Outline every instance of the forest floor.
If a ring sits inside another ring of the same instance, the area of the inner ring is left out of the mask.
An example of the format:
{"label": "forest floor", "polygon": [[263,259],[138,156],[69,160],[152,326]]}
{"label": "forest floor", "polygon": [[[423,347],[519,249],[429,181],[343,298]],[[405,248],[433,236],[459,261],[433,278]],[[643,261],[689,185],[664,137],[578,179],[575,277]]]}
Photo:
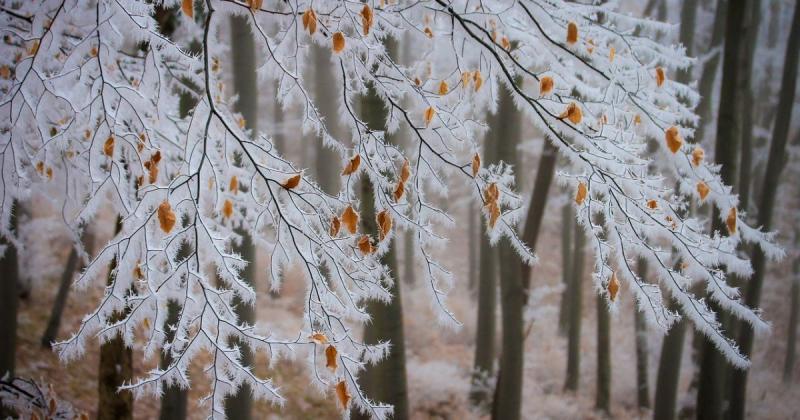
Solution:
{"label": "forest floor", "polygon": [[[446,251],[440,252],[444,262],[454,270],[455,286],[449,296],[449,305],[463,325],[460,329],[439,328],[436,323],[437,315],[429,302],[427,284],[402,282],[404,307],[410,402],[414,419],[473,419],[482,416],[471,410],[467,401],[470,371],[473,362],[476,300],[467,286],[469,270],[466,228],[454,228],[448,234],[451,239]],[[580,389],[576,394],[562,392],[566,362],[566,340],[558,331],[559,292],[535,299],[536,315],[526,343],[523,406],[524,419],[590,419],[604,417],[594,410],[596,327],[596,299],[587,274],[583,319]],[[54,352],[41,348],[39,343],[57,288],[57,276],[34,281],[35,290],[20,306],[18,344],[18,375],[53,385],[59,396],[89,414],[96,412],[98,355],[97,342],[89,342],[84,357],[63,365]],[[800,417],[800,385],[785,386],[781,379],[785,354],[789,299],[789,262],[775,264],[765,287],[762,306],[765,318],[772,323],[772,334],[757,338],[748,389],[748,419],[787,419]],[[263,355],[257,358],[257,372],[272,377],[288,400],[282,408],[260,402],[256,404],[257,418],[306,419],[335,419],[341,417],[332,396],[310,385],[302,355],[293,361],[280,361],[269,369]],[[624,287],[620,293],[621,305],[612,319],[612,417],[621,419],[650,418],[652,413],[637,409],[633,308],[628,291]],[[297,273],[289,273],[279,298],[272,297],[260,285],[258,319],[277,331],[296,332],[300,325],[305,285]],[[539,264],[533,269],[532,286],[535,291],[560,286],[560,211],[555,203],[548,210],[538,248]],[[59,337],[64,340],[75,331],[84,315],[94,308],[102,293],[102,287],[71,294]],[[190,418],[205,418],[207,410],[197,405],[209,388],[201,369],[209,357],[201,355],[190,373],[194,384],[189,392]],[[680,387],[680,404],[685,407],[693,406],[694,397],[689,388],[694,373],[690,338],[685,344]],[[649,331],[649,358],[650,392],[654,390],[661,340],[659,332]],[[159,398],[144,396],[135,401],[135,419],[157,418]],[[134,355],[135,373],[141,376],[156,363],[142,364],[142,348],[137,345]],[[65,261],[68,246],[48,238],[55,261]],[[267,284],[265,256],[260,256],[257,262],[260,274],[259,285]],[[456,226],[466,226],[464,205],[455,213]],[[111,232],[99,232],[97,244],[103,244]],[[587,273],[591,273],[591,258],[587,255]],[[800,383],[800,368],[793,375]]]}

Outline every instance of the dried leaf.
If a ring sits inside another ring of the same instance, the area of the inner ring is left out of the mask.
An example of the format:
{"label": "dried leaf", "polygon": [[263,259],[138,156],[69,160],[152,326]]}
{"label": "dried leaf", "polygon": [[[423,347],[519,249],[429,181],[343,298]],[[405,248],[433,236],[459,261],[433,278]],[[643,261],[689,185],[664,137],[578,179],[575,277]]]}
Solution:
{"label": "dried leaf", "polygon": [[194,0],[182,0],[181,7],[182,12],[189,18],[193,18],[194,8]]}
{"label": "dried leaf", "polygon": [[488,205],[497,202],[499,195],[499,190],[496,183],[490,183],[486,188],[484,192],[484,199]]}
{"label": "dried leaf", "polygon": [[476,177],[480,169],[481,165],[481,159],[479,154],[475,153],[473,157],[471,166],[473,179],[475,177]]}
{"label": "dried leaf", "polygon": [[133,270],[133,277],[138,280],[140,280],[144,278],[144,274],[142,269],[141,266],[141,261],[137,259],[137,262]]}
{"label": "dried leaf", "polygon": [[393,192],[393,196],[396,203],[397,202],[401,199],[405,192],[405,186],[403,182],[398,182]]}
{"label": "dried leaf", "polygon": [[614,47],[612,46],[609,51],[609,61],[612,62],[614,61],[616,51]]}
{"label": "dried leaf", "polygon": [[0,66],[0,78],[7,80],[10,79],[11,75],[11,68],[7,65],[4,65]]}
{"label": "dried leaf", "polygon": [[424,112],[424,122],[426,127],[429,126],[433,119],[436,113],[435,109],[431,106],[429,106]]}
{"label": "dried leaf", "polygon": [[543,76],[540,80],[539,86],[540,88],[540,96],[544,96],[549,94],[553,91],[554,87],[554,79],[550,76]]}
{"label": "dried leaf", "polygon": [[348,408],[349,402],[351,400],[351,396],[347,388],[347,386],[344,380],[341,380],[336,386],[336,393],[338,401],[344,411]]}
{"label": "dried leaf", "polygon": [[393,221],[391,216],[388,210],[383,210],[376,215],[376,220],[378,227],[378,233],[379,241],[383,241],[387,237],[391,230],[393,225]]}
{"label": "dried leaf", "polygon": [[356,154],[350,159],[345,167],[342,172],[342,175],[345,176],[350,175],[357,171],[360,165],[361,159],[359,154]]}
{"label": "dried leaf", "polygon": [[169,234],[173,228],[176,222],[176,216],[171,207],[169,201],[165,200],[159,205],[158,209],[157,214],[161,230],[165,233]]}
{"label": "dried leaf", "polygon": [[341,221],[338,216],[334,216],[332,220],[331,219],[331,224],[329,232],[330,236],[334,237],[337,236],[340,230],[341,226]]}
{"label": "dried leaf", "polygon": [[578,28],[577,24],[573,21],[569,21],[567,28],[567,33],[566,42],[569,44],[575,44],[578,40]]}
{"label": "dried leaf", "polygon": [[729,234],[732,235],[736,234],[737,228],[737,211],[736,207],[732,207],[729,211],[726,220],[726,224]]}
{"label": "dried leaf", "polygon": [[695,147],[692,153],[692,164],[697,167],[701,165],[703,163],[704,157],[704,152],[703,148],[699,146],[695,146]]}
{"label": "dried leaf", "polygon": [[641,124],[642,120],[640,115],[638,114],[637,113],[634,117],[634,124],[637,125]]}
{"label": "dried leaf", "polygon": [[571,102],[566,108],[558,117],[562,119],[566,118],[574,124],[579,124],[582,120],[582,110],[575,102]]}
{"label": "dried leaf", "polygon": [[575,201],[577,205],[582,205],[588,193],[587,185],[583,182],[581,182],[583,181],[579,182],[575,198]]}
{"label": "dried leaf", "polygon": [[656,83],[658,87],[661,87],[664,83],[666,79],[665,72],[663,68],[659,66],[655,68],[656,78]]}
{"label": "dried leaf", "polygon": [[357,242],[357,246],[360,251],[363,255],[373,254],[374,250],[371,239],[368,235],[362,235]]}
{"label": "dried leaf", "polygon": [[353,206],[348,206],[342,214],[341,219],[343,224],[350,234],[354,234],[357,232],[358,228],[359,214],[351,207]]}
{"label": "dried leaf", "polygon": [[679,132],[679,130],[676,126],[672,126],[666,130],[665,134],[665,138],[666,144],[668,148],[673,154],[678,152],[684,142]]}
{"label": "dried leaf", "polygon": [[293,189],[297,187],[300,183],[302,177],[302,173],[299,173],[287,179],[282,185],[284,188],[289,189]]}
{"label": "dried leaf", "polygon": [[656,200],[652,199],[647,201],[647,207],[651,209],[657,209],[658,207],[658,203]]}
{"label": "dried leaf", "polygon": [[115,140],[114,136],[109,136],[105,142],[103,147],[103,151],[105,155],[109,157],[113,157],[114,151]]}
{"label": "dried leaf", "polygon": [[334,53],[340,53],[344,50],[345,46],[345,40],[344,36],[342,32],[335,32],[332,37],[332,48]]}
{"label": "dried leaf", "polygon": [[317,25],[317,21],[316,14],[312,8],[308,8],[303,14],[302,19],[304,29],[308,31],[311,36],[316,32]]}
{"label": "dried leaf", "polygon": [[467,71],[465,71],[461,76],[462,87],[466,89],[469,85],[473,77],[471,72]]}
{"label": "dried leaf", "polygon": [[230,218],[233,214],[233,204],[231,200],[230,199],[226,199],[223,204],[222,213],[224,218]]}
{"label": "dried leaf", "polygon": [[232,176],[229,182],[229,191],[233,194],[237,194],[239,190],[239,183],[238,178],[235,174],[234,176]]}
{"label": "dried leaf", "polygon": [[424,29],[424,31],[425,35],[429,38],[433,38],[434,35],[431,29],[429,29],[431,28],[426,26]]}
{"label": "dried leaf", "polygon": [[320,332],[315,332],[308,338],[317,344],[327,344],[328,340],[325,334]]}
{"label": "dried leaf", "polygon": [[45,166],[44,162],[40,161],[39,160],[36,164],[36,170],[40,175],[44,175]]}
{"label": "dried leaf", "polygon": [[159,170],[158,166],[154,163],[149,164],[148,173],[148,182],[151,184],[155,184],[157,181]]}
{"label": "dried leaf", "polygon": [[511,48],[511,44],[508,37],[507,36],[503,36],[501,40],[501,44],[504,49],[506,50],[510,50]]}
{"label": "dried leaf", "polygon": [[478,70],[476,70],[473,74],[473,80],[475,85],[474,89],[476,92],[479,91],[482,86],[483,82],[482,73]]}
{"label": "dried leaf", "polygon": [[329,345],[325,350],[326,360],[326,367],[333,372],[337,371],[338,365],[338,351],[333,345]]}
{"label": "dried leaf", "polygon": [[406,183],[410,177],[411,173],[410,166],[408,159],[405,159],[403,164],[401,168],[400,178],[400,182],[402,183]]}
{"label": "dried leaf", "polygon": [[374,18],[373,12],[369,5],[365,4],[361,11],[362,23],[362,29],[365,36],[369,34],[370,29],[373,23],[373,16]]}
{"label": "dried leaf", "polygon": [[445,95],[448,93],[449,89],[449,87],[446,81],[444,80],[442,80],[439,85],[438,92],[439,95]]}
{"label": "dried leaf", "polygon": [[620,283],[617,278],[616,273],[612,272],[612,274],[608,283],[607,290],[611,301],[614,302],[620,288]]}
{"label": "dried leaf", "polygon": [[704,182],[703,181],[699,181],[696,187],[698,193],[701,199],[702,200],[706,200],[705,199],[708,195],[710,191],[710,189],[708,185]]}
{"label": "dried leaf", "polygon": [[489,215],[488,226],[491,230],[495,227],[496,223],[499,218],[501,214],[499,206],[496,201],[489,204]]}
{"label": "dried leaf", "polygon": [[263,4],[263,0],[248,0],[249,7],[253,10],[256,10],[261,9],[261,8]]}

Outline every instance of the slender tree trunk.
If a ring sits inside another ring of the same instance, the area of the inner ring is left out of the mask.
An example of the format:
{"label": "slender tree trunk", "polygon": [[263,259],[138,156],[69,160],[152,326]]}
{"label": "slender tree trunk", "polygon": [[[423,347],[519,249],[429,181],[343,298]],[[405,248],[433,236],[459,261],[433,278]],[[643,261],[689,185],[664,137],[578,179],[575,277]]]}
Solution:
{"label": "slender tree trunk", "polygon": [[477,211],[475,203],[471,201],[469,205],[467,214],[468,220],[467,243],[468,249],[469,287],[471,292],[476,292],[478,285],[478,264],[477,249],[475,245],[476,239],[477,226],[480,222],[476,215],[481,214]]}
{"label": "slender tree trunk", "polygon": [[403,241],[404,251],[404,260],[403,277],[405,284],[414,285],[416,280],[415,269],[415,255],[414,234],[411,232],[405,232]]}
{"label": "slender tree trunk", "polygon": [[721,51],[714,51],[722,45],[725,34],[725,25],[728,6],[727,7],[728,0],[717,0],[717,4],[711,41],[706,52],[713,51],[703,64],[701,76],[699,84],[700,101],[697,108],[697,112],[700,118],[700,122],[695,133],[695,140],[698,142],[703,142],[705,130],[711,117],[712,105],[712,101],[717,71],[722,53]]}
{"label": "slender tree trunk", "polygon": [[[743,39],[741,28],[744,23],[746,0],[730,0],[726,25],[726,37],[723,60],[723,65],[715,155],[716,163],[721,165],[720,174],[723,183],[733,186],[737,185],[737,154],[738,150],[740,94],[737,89],[740,71],[741,44]],[[725,361],[713,343],[703,336],[697,398],[697,418],[714,420],[721,418]],[[712,231],[727,233],[726,227],[720,219],[720,209],[714,207],[712,214]],[[712,301],[708,304],[716,313],[724,324],[726,318],[718,305]]]}
{"label": "slender tree trunk", "polygon": [[[785,384],[791,383],[795,364],[798,320],[800,313],[800,257],[795,257],[793,264],[793,271],[791,281],[791,302],[787,338],[787,351],[783,371],[783,380]],[[797,248],[800,243],[800,231],[795,231],[795,247]]]}
{"label": "slender tree trunk", "polygon": [[752,86],[752,78],[755,64],[754,60],[759,30],[759,23],[761,16],[761,0],[752,0],[747,4],[746,15],[746,26],[743,30],[745,34],[745,39],[742,45],[741,62],[740,66],[741,72],[738,83],[738,88],[742,93],[740,112],[741,118],[741,153],[739,179],[739,207],[746,212],[749,211],[752,167],[752,143],[754,123],[756,108],[756,100]]}
{"label": "slender tree trunk", "polygon": [[[233,87],[239,98],[236,104],[236,111],[242,114],[247,128],[256,133],[258,126],[258,85],[255,71],[256,65],[255,41],[252,34],[246,17],[240,16],[233,16],[230,21],[231,27],[231,53],[233,72]],[[233,251],[241,255],[248,263],[240,274],[243,281],[255,289],[256,261],[255,246],[249,232],[239,228],[235,230],[241,237],[241,243],[237,246],[233,246]],[[232,418],[245,420],[252,418],[252,391],[249,385],[243,384],[238,390],[236,394],[227,398],[225,402],[225,411],[228,418]],[[256,318],[255,305],[248,305],[239,299],[235,299],[234,304],[239,322],[254,325]],[[242,353],[241,363],[245,366],[252,366],[254,362],[254,356],[250,348],[243,343],[238,343]]]}
{"label": "slender tree trunk", "polygon": [[565,386],[565,390],[570,391],[577,391],[579,386],[580,372],[580,346],[582,315],[583,287],[584,256],[585,236],[581,226],[576,223],[574,227],[574,243],[572,269],[572,276],[569,287],[569,306],[570,310],[569,317],[568,355]]}
{"label": "slender tree trunk", "polygon": [[[5,252],[0,257],[0,344],[0,378],[8,374],[10,378],[14,378],[15,370],[16,345],[17,325],[19,268],[17,250],[13,244],[0,236],[0,245],[5,247]],[[11,230],[16,231],[16,222],[19,205],[16,201],[12,206]],[[5,414],[1,409],[0,414]]]}
{"label": "slender tree trunk", "polygon": [[[316,101],[319,110],[324,117],[325,125],[333,136],[344,143],[344,136],[348,134],[346,130],[342,130],[338,120],[339,108],[337,102],[339,84],[335,77],[335,72],[324,70],[331,66],[330,55],[330,50],[319,45],[312,44],[312,53],[315,70],[314,74]],[[330,194],[334,194],[338,191],[340,182],[339,169],[340,156],[334,150],[325,146],[321,136],[316,151],[316,179],[323,191]]]}
{"label": "slender tree trunk", "polygon": [[[680,39],[681,44],[686,48],[686,55],[692,57],[694,50],[694,37],[696,26],[697,4],[697,0],[683,0],[683,4],[681,10]],[[677,71],[676,80],[682,83],[687,83],[691,81],[693,67]]]}
{"label": "slender tree trunk", "polygon": [[[636,373],[637,393],[638,408],[650,408],[648,366],[649,352],[646,321],[645,314],[636,307],[633,308],[635,313],[634,320],[637,375]],[[641,258],[638,262],[638,274],[640,278],[647,279],[647,261]]]}
{"label": "slender tree trunk", "polygon": [[[400,282],[394,278],[389,290],[394,298],[388,303],[377,301],[369,301],[367,309],[373,320],[364,327],[364,343],[375,344],[388,341],[392,344],[390,351],[386,358],[372,366],[368,366],[360,377],[360,384],[370,398],[394,405],[394,419],[404,420],[409,418],[409,412],[406,370],[405,339],[403,324],[402,303]],[[366,176],[361,181],[361,219],[364,232],[373,237],[377,237],[376,213],[373,186]],[[371,88],[369,92],[362,100],[361,112],[364,120],[372,130],[383,130],[386,125],[386,111],[376,93]],[[392,242],[388,252],[382,257],[382,261],[389,269],[390,273],[397,273],[396,242]],[[351,417],[355,419],[367,419],[367,414],[352,412]],[[387,50],[396,51],[396,43],[387,39]]]}
{"label": "slender tree trunk", "polygon": [[605,414],[610,416],[611,390],[611,354],[610,333],[611,335],[610,315],[605,296],[598,294],[597,299],[597,379],[596,408]]}
{"label": "slender tree trunk", "polygon": [[[122,336],[118,336],[102,344],[100,348],[100,353],[98,379],[98,412],[97,419],[102,420],[133,419],[133,394],[129,391],[119,392],[119,387],[126,383],[130,383],[133,378],[133,359],[132,348],[126,346]],[[116,265],[116,258],[109,265],[107,285],[112,284],[115,275]],[[116,223],[115,234],[118,234],[122,226],[122,219],[118,217]],[[112,322],[116,320],[117,314],[112,316]]]}
{"label": "slender tree trunk", "polygon": [[[795,3],[793,22],[787,44],[783,75],[777,112],[763,185],[758,210],[758,226],[767,231],[771,230],[774,205],[782,171],[787,159],[786,148],[794,101],[798,64],[798,50],[800,50],[800,7]],[[759,307],[766,266],[766,255],[760,247],[754,247],[752,260],[754,273],[747,285],[744,301],[752,308]],[[746,389],[748,370],[739,370],[734,373],[732,381],[730,418],[734,420],[745,418]],[[754,334],[751,325],[743,324],[739,336],[740,352],[749,357],[752,353]]]}
{"label": "slender tree trunk", "polygon": [[562,235],[561,240],[562,250],[562,282],[564,289],[562,293],[559,315],[559,332],[565,335],[569,329],[569,285],[571,277],[572,265],[572,249],[573,225],[575,216],[573,213],[573,208],[569,198],[562,207]]}
{"label": "slender tree trunk", "polygon": [[[680,368],[687,326],[687,321],[683,319],[673,325],[664,338],[659,364],[654,402],[653,420],[673,420],[677,411],[676,405],[680,375]],[[673,310],[677,309],[677,304],[671,304]]]}

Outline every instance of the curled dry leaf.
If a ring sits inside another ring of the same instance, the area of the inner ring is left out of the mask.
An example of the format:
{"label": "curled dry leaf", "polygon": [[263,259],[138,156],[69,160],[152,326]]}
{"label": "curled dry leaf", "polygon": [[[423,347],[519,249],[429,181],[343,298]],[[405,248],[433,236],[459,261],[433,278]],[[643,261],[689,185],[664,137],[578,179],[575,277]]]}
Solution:
{"label": "curled dry leaf", "polygon": [[705,199],[708,195],[710,191],[710,189],[708,185],[704,182],[703,181],[699,181],[696,187],[698,193],[701,199],[702,200],[706,200]]}
{"label": "curled dry leaf", "polygon": [[232,176],[229,182],[229,191],[233,194],[237,194],[239,190],[239,186],[238,177],[234,175],[235,176]]}
{"label": "curled dry leaf", "polygon": [[658,208],[658,203],[656,200],[652,199],[647,201],[647,207],[654,210]]}
{"label": "curled dry leaf", "polygon": [[565,118],[574,124],[579,124],[582,120],[582,111],[580,107],[577,103],[572,102],[567,105],[565,110],[559,115],[559,118],[563,119]]}
{"label": "curled dry leaf", "polygon": [[256,10],[261,9],[261,8],[263,4],[263,0],[247,0],[250,8],[253,10]]}
{"label": "curled dry leaf", "polygon": [[387,237],[391,230],[393,225],[393,221],[391,216],[388,210],[383,210],[376,215],[376,220],[378,227],[379,241],[383,241]]}
{"label": "curled dry leaf", "polygon": [[338,351],[333,345],[329,345],[325,350],[326,362],[326,367],[333,372],[337,371],[338,365]]}
{"label": "curled dry leaf", "polygon": [[484,199],[487,203],[487,206],[489,203],[496,202],[499,198],[499,190],[496,183],[490,183],[486,188],[484,192]]}
{"label": "curled dry leaf", "polygon": [[614,47],[612,45],[609,50],[609,61],[612,62],[614,61],[616,51]]}
{"label": "curled dry leaf", "polygon": [[373,247],[371,238],[367,235],[362,235],[357,242],[357,246],[361,253],[364,255],[372,254],[374,251],[374,247]]}
{"label": "curled dry leaf", "polygon": [[328,340],[325,334],[320,332],[315,332],[310,335],[309,338],[311,341],[317,344],[327,344]]}
{"label": "curled dry leaf", "polygon": [[581,181],[578,185],[576,194],[575,199],[576,204],[578,205],[582,205],[586,198],[588,193],[587,185],[583,182]]}
{"label": "curled dry leaf", "polygon": [[148,180],[150,184],[155,184],[157,181],[159,170],[159,169],[156,163],[150,162],[145,162],[145,165],[148,170]]}
{"label": "curled dry leaf", "polygon": [[293,189],[297,187],[300,183],[302,177],[302,173],[299,173],[287,179],[282,185],[284,188],[289,189]]}
{"label": "curled dry leaf", "polygon": [[405,184],[402,182],[398,182],[393,192],[393,196],[396,203],[397,202],[401,199],[405,192]]}
{"label": "curled dry leaf", "polygon": [[411,173],[410,166],[408,159],[405,159],[403,164],[401,168],[400,178],[400,182],[402,183],[406,183],[410,177]]}
{"label": "curled dry leaf", "polygon": [[471,165],[472,173],[473,178],[476,177],[480,169],[481,165],[481,159],[479,154],[475,153],[473,157]]}
{"label": "curled dry leaf", "polygon": [[7,80],[10,79],[11,75],[11,68],[7,65],[4,65],[0,66],[0,78]]}
{"label": "curled dry leaf", "polygon": [[636,125],[640,125],[642,121],[641,116],[638,114],[637,113],[634,117],[634,124]]}
{"label": "curled dry leaf", "polygon": [[499,206],[496,201],[489,203],[489,213],[488,226],[491,230],[495,227],[496,223],[499,218],[501,214]]}
{"label": "curled dry leaf", "polygon": [[355,234],[358,228],[359,214],[351,207],[353,206],[349,206],[343,211],[341,219],[343,224],[350,234]]}
{"label": "curled dry leaf", "polygon": [[732,235],[736,234],[737,228],[737,211],[736,207],[732,207],[729,211],[726,220],[726,224],[729,234]]}
{"label": "curled dry leaf", "polygon": [[511,44],[509,39],[507,36],[503,36],[501,40],[501,44],[504,50],[509,50],[511,49]]}
{"label": "curled dry leaf", "polygon": [[331,222],[330,231],[329,229],[330,236],[334,237],[337,236],[341,228],[341,221],[338,216],[334,216]]}
{"label": "curled dry leaf", "polygon": [[620,283],[617,277],[615,272],[612,272],[611,276],[608,283],[607,289],[609,297],[612,302],[615,301],[617,295],[620,288]]}
{"label": "curled dry leaf", "polygon": [[439,95],[445,95],[448,93],[449,89],[449,87],[446,81],[444,80],[442,80],[439,85],[438,92]]}
{"label": "curled dry leaf", "polygon": [[365,4],[361,11],[362,25],[362,29],[365,36],[369,34],[370,29],[373,24],[374,15],[372,10],[369,5]]}
{"label": "curled dry leaf", "polygon": [[567,26],[567,31],[566,42],[569,44],[575,44],[578,40],[578,28],[577,23],[573,22],[575,21],[570,21]]}
{"label": "curled dry leaf", "polygon": [[181,7],[182,12],[189,18],[193,18],[194,8],[194,0],[182,0]]}
{"label": "curled dry leaf", "polygon": [[173,228],[176,222],[176,216],[170,205],[169,201],[165,200],[159,205],[158,209],[157,214],[161,230],[165,233],[169,234]]}
{"label": "curled dry leaf", "polygon": [[344,50],[345,46],[345,38],[342,32],[335,32],[332,37],[332,48],[334,53],[340,53]]}
{"label": "curled dry leaf", "polygon": [[704,152],[703,148],[699,146],[695,146],[695,147],[692,153],[692,164],[697,167],[701,165],[704,159]]}
{"label": "curled dry leaf", "polygon": [[549,94],[553,91],[554,87],[554,79],[550,76],[543,76],[540,80],[539,86],[540,88],[540,96],[544,96]]}
{"label": "curled dry leaf", "polygon": [[113,157],[114,151],[115,139],[113,135],[107,138],[104,144],[103,148],[103,152],[106,156],[111,157]]}
{"label": "curled dry leaf", "polygon": [[429,126],[433,119],[436,113],[435,109],[431,106],[428,106],[424,112],[424,123],[426,127]]}
{"label": "curled dry leaf", "polygon": [[656,83],[658,87],[661,87],[664,83],[666,79],[665,71],[662,67],[658,66],[660,67],[656,67],[655,72]]}
{"label": "curled dry leaf", "polygon": [[433,38],[434,35],[430,27],[425,27],[424,30],[425,35],[429,38]]}
{"label": "curled dry leaf", "polygon": [[466,71],[462,73],[461,77],[462,87],[466,89],[467,88],[468,88],[473,76],[471,72],[467,71]]}
{"label": "curled dry leaf", "polygon": [[678,152],[683,144],[684,141],[679,132],[679,130],[676,126],[672,126],[665,131],[665,138],[666,144],[668,148],[673,154]]}
{"label": "curled dry leaf", "polygon": [[133,275],[134,279],[141,280],[144,278],[144,274],[142,269],[141,266],[141,261],[137,260],[136,264],[134,267],[133,271]]}
{"label": "curled dry leaf", "polygon": [[231,200],[230,199],[226,199],[223,204],[222,211],[223,217],[226,218],[230,218],[233,214],[233,204]]}
{"label": "curled dry leaf", "polygon": [[356,154],[349,160],[342,172],[342,175],[345,176],[350,175],[357,171],[360,165],[361,159],[359,154]]}
{"label": "curled dry leaf", "polygon": [[311,36],[316,32],[317,24],[316,14],[312,8],[308,8],[303,14],[302,19],[304,29],[308,31]]}
{"label": "curled dry leaf", "polygon": [[348,408],[349,402],[351,399],[351,395],[348,390],[344,379],[337,384],[335,389],[338,401],[342,409],[345,410]]}
{"label": "curled dry leaf", "polygon": [[483,82],[482,73],[478,70],[476,70],[473,74],[473,80],[475,85],[474,89],[476,92],[479,91],[482,86]]}

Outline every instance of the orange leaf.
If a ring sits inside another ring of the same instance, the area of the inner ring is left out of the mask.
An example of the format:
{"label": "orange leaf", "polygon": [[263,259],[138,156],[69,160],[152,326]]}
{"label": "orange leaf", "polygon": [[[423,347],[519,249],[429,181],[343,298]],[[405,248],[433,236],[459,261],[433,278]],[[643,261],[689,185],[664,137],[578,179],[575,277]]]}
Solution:
{"label": "orange leaf", "polygon": [[316,32],[317,22],[316,18],[316,14],[312,8],[308,8],[303,14],[302,19],[304,29],[308,30],[309,34],[312,35]]}
{"label": "orange leaf", "polygon": [[11,76],[11,68],[7,65],[3,65],[1,66],[0,67],[0,78],[8,80]]}
{"label": "orange leaf", "polygon": [[104,154],[109,157],[113,157],[114,151],[115,140],[113,135],[108,137],[104,144],[103,149]]}
{"label": "orange leaf", "polygon": [[342,172],[342,175],[345,176],[350,175],[357,171],[360,165],[361,159],[359,154],[356,154],[350,159],[345,167]]}
{"label": "orange leaf", "polygon": [[287,179],[282,185],[284,188],[289,189],[293,189],[297,187],[300,183],[302,177],[302,173],[293,176]]}
{"label": "orange leaf", "polygon": [[656,82],[658,87],[662,86],[666,78],[664,69],[662,67],[658,66],[655,71],[656,75]]}
{"label": "orange leaf", "polygon": [[510,50],[511,46],[510,42],[507,36],[503,36],[501,40],[501,43],[502,47],[506,50]]}
{"label": "orange leaf", "polygon": [[710,191],[710,189],[708,185],[704,182],[703,181],[699,181],[696,187],[698,193],[701,199],[701,200],[705,200]]}
{"label": "orange leaf", "polygon": [[193,18],[194,1],[192,0],[182,0],[181,9],[184,14],[189,18]]}
{"label": "orange leaf", "polygon": [[616,274],[613,271],[607,287],[609,297],[612,302],[614,302],[620,288],[620,283],[617,278]]}
{"label": "orange leaf", "polygon": [[475,84],[475,86],[474,90],[477,92],[481,87],[483,83],[483,81],[481,73],[478,69],[473,74],[473,80]]}
{"label": "orange leaf", "polygon": [[673,154],[678,152],[683,144],[683,140],[679,132],[679,130],[676,126],[672,126],[665,131],[665,138],[666,144],[668,148]]}
{"label": "orange leaf", "polygon": [[249,6],[252,10],[256,10],[261,9],[261,8],[263,4],[263,0],[248,0]]}
{"label": "orange leaf", "polygon": [[344,380],[341,380],[336,386],[336,393],[338,401],[342,409],[347,409],[350,399],[351,401],[351,396],[347,388],[347,386]]}
{"label": "orange leaf", "polygon": [[652,199],[647,201],[647,207],[651,209],[657,209],[658,207],[658,203],[656,200]]}
{"label": "orange leaf", "polygon": [[496,203],[499,197],[499,190],[496,183],[490,183],[486,188],[484,192],[484,199],[488,205],[492,203]]}
{"label": "orange leaf", "polygon": [[383,210],[376,215],[376,220],[378,227],[379,241],[383,241],[384,238],[389,234],[391,230],[393,225],[393,221],[391,216],[388,210]]}
{"label": "orange leaf", "polygon": [[554,88],[554,81],[552,77],[548,76],[545,76],[540,79],[540,96],[545,96],[552,92]]}
{"label": "orange leaf", "polygon": [[444,80],[442,80],[439,85],[438,92],[439,95],[445,95],[448,93],[449,87],[446,81]]}
{"label": "orange leaf", "polygon": [[173,228],[176,222],[176,218],[175,214],[172,209],[170,204],[166,199],[159,205],[157,213],[160,227],[164,233],[169,234]]}
{"label": "orange leaf", "polygon": [[393,192],[393,196],[396,203],[398,201],[401,199],[405,192],[405,186],[403,182],[398,182],[398,183]]}
{"label": "orange leaf", "polygon": [[478,153],[475,153],[473,157],[471,166],[473,179],[475,177],[476,177],[479,171],[481,164],[481,159]]}
{"label": "orange leaf", "polygon": [[585,183],[581,181],[582,182],[579,182],[575,198],[575,201],[577,205],[582,205],[586,197],[587,197],[588,191],[587,187]]}
{"label": "orange leaf", "polygon": [[575,44],[578,40],[578,28],[577,24],[573,21],[568,22],[567,31],[567,35],[566,40],[568,44]]}
{"label": "orange leaf", "polygon": [[726,225],[728,229],[730,235],[734,235],[737,230],[737,211],[736,207],[732,207],[729,211],[726,220]]}
{"label": "orange leaf", "polygon": [[344,211],[341,218],[344,225],[350,234],[355,234],[358,228],[359,214],[351,207],[353,206],[348,206]]}
{"label": "orange leaf", "polygon": [[232,201],[228,199],[226,199],[223,204],[222,213],[225,219],[226,218],[230,218],[232,215],[234,210]]}
{"label": "orange leaf", "polygon": [[462,87],[466,89],[469,85],[473,77],[471,72],[467,71],[465,71],[461,76]]}
{"label": "orange leaf", "polygon": [[701,146],[696,146],[693,151],[692,154],[692,164],[697,167],[701,165],[704,159],[704,151]]}
{"label": "orange leaf", "polygon": [[637,125],[641,124],[641,116],[638,114],[637,113],[634,117],[634,124]]}
{"label": "orange leaf", "polygon": [[426,127],[429,126],[432,121],[434,117],[436,112],[434,108],[430,105],[424,112],[424,122]]}
{"label": "orange leaf", "polygon": [[334,216],[331,222],[330,231],[329,229],[330,236],[334,237],[337,236],[340,230],[341,226],[341,221],[338,216]]}
{"label": "orange leaf", "polygon": [[493,229],[495,225],[501,214],[500,209],[496,201],[494,201],[489,204],[489,213],[488,228]]}
{"label": "orange leaf", "polygon": [[370,29],[373,23],[373,12],[369,5],[365,4],[361,11],[362,21],[362,29],[365,36],[369,34]]}
{"label": "orange leaf", "polygon": [[362,235],[357,242],[357,246],[363,255],[373,254],[374,250],[371,239],[368,235]]}
{"label": "orange leaf", "polygon": [[612,62],[614,61],[616,51],[614,47],[612,46],[609,51],[609,61]]}
{"label": "orange leaf", "polygon": [[333,345],[329,345],[325,350],[326,360],[326,367],[334,372],[338,369],[338,351]]}
{"label": "orange leaf", "polygon": [[308,338],[317,344],[327,344],[328,340],[325,334],[320,332],[315,332],[317,333],[312,333],[312,335]]}
{"label": "orange leaf", "polygon": [[582,120],[582,109],[574,102],[569,103],[566,108],[559,116],[559,118],[563,119],[565,118],[570,120],[574,124],[579,124]]}
{"label": "orange leaf", "polygon": [[410,164],[409,162],[406,158],[401,168],[400,178],[400,182],[403,183],[407,182],[410,177],[411,173],[410,168]]}
{"label": "orange leaf", "polygon": [[434,35],[430,27],[425,27],[424,30],[425,35],[429,38],[433,38]]}
{"label": "orange leaf", "polygon": [[229,184],[229,191],[233,194],[237,194],[239,190],[239,184],[237,176],[236,177],[235,175],[231,177]]}
{"label": "orange leaf", "polygon": [[333,45],[332,43],[333,53],[340,53],[344,50],[345,46],[345,40],[344,36],[342,32],[337,32],[333,34],[332,39]]}

